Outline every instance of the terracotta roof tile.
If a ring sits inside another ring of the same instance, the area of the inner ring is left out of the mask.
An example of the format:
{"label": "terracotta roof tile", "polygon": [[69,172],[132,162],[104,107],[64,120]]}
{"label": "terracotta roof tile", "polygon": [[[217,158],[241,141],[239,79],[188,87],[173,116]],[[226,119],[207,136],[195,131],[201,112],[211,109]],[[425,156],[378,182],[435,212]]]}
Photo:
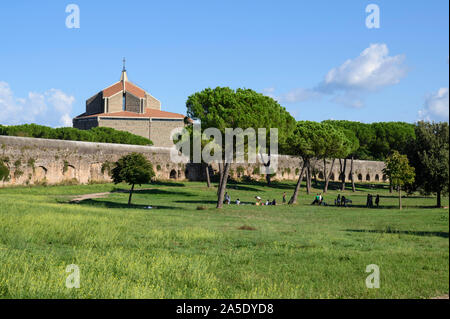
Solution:
{"label": "terracotta roof tile", "polygon": [[140,98],[145,98],[145,91],[142,89],[138,87],[132,83],[128,81],[126,81],[125,86],[126,91],[131,93],[136,96]]}
{"label": "terracotta roof tile", "polygon": [[109,97],[121,91],[122,91],[123,87],[122,86],[122,82],[118,82],[103,90],[103,97]]}
{"label": "terracotta roof tile", "polygon": [[[125,85],[125,90],[130,93],[140,98],[145,98],[145,91],[134,84],[126,80]],[[123,90],[123,83],[120,81],[103,90],[103,97],[110,97],[114,95]]]}

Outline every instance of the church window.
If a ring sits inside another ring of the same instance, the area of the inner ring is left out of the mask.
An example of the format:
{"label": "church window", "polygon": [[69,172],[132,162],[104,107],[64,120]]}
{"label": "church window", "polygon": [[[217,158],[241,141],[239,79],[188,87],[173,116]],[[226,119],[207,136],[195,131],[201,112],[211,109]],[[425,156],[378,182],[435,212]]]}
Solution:
{"label": "church window", "polygon": [[122,110],[125,111],[126,109],[126,97],[124,93],[123,98]]}

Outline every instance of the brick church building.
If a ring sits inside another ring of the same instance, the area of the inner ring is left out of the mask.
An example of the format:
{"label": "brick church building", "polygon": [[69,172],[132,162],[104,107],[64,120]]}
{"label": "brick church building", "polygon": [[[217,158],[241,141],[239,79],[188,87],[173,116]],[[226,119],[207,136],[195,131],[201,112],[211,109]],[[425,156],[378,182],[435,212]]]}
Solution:
{"label": "brick church building", "polygon": [[168,147],[174,146],[169,133],[175,128],[185,126],[185,115],[163,111],[161,109],[161,102],[147,92],[128,80],[126,69],[124,64],[120,81],[117,82],[94,95],[86,101],[86,112],[77,116],[73,120],[73,127],[86,130],[95,127],[110,127],[119,130],[125,131],[148,138],[153,141],[153,146]]}

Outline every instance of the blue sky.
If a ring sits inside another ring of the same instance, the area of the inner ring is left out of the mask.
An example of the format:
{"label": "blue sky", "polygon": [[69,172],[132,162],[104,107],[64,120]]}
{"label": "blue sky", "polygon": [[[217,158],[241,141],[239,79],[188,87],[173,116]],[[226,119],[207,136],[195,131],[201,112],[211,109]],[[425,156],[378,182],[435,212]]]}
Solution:
{"label": "blue sky", "polygon": [[[70,1],[9,1],[0,3],[0,124],[34,123],[57,126],[71,123],[69,118],[84,112],[85,100],[102,89],[119,80],[123,57],[127,58],[128,78],[162,101],[162,110],[185,113],[185,101],[190,94],[208,87],[224,86],[250,88],[274,97],[299,120],[347,119],[365,122],[386,121],[448,120],[449,36],[449,3],[443,0],[423,1],[324,1],[212,1]],[[380,7],[380,29],[368,29],[365,23],[366,15],[365,8],[372,2]],[[76,3],[80,9],[80,29],[66,29],[66,5]]]}

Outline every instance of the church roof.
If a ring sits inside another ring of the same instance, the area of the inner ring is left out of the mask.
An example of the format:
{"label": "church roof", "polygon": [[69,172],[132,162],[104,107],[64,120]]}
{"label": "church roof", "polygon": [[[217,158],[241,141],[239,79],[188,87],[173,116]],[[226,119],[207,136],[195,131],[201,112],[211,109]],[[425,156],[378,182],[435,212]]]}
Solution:
{"label": "church roof", "polygon": [[152,109],[147,108],[145,113],[134,113],[136,112],[123,111],[111,113],[102,113],[89,115],[85,115],[85,113],[79,115],[75,119],[87,118],[104,117],[119,117],[124,118],[122,117],[139,118],[149,118],[172,119],[183,119],[186,117],[181,114]]}
{"label": "church roof", "polygon": [[142,89],[132,83],[128,81],[120,81],[103,90],[103,97],[110,97],[118,93],[123,91],[132,93],[134,95],[140,98],[145,98],[145,96],[146,92]]}

